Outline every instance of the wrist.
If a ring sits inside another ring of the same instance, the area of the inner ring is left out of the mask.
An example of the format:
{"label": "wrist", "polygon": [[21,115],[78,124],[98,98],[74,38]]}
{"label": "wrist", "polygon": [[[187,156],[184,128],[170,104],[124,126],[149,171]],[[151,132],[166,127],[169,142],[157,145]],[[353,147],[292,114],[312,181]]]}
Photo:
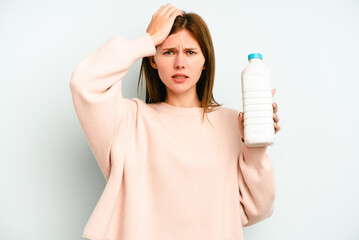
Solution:
{"label": "wrist", "polygon": [[148,32],[147,32],[150,36],[155,47],[157,46],[157,42],[153,34],[152,34]]}

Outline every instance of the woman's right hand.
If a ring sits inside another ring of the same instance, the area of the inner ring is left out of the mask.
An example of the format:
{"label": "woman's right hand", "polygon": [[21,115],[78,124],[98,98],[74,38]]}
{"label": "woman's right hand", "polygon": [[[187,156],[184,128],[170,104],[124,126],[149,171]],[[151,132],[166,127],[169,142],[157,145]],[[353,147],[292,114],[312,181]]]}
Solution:
{"label": "woman's right hand", "polygon": [[183,15],[183,12],[179,9],[170,4],[165,4],[167,5],[162,6],[152,17],[151,21],[147,28],[146,32],[150,34],[155,45],[155,46],[159,45],[166,39],[170,32],[172,28],[174,22],[177,16]]}

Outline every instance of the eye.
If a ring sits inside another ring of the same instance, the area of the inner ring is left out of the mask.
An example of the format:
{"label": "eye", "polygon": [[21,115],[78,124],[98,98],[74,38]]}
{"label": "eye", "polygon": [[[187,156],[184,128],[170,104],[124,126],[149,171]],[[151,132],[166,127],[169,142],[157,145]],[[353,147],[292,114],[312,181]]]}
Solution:
{"label": "eye", "polygon": [[170,55],[174,52],[171,50],[164,52],[164,55]]}
{"label": "eye", "polygon": [[195,55],[197,53],[193,51],[188,51],[188,54],[191,55]]}

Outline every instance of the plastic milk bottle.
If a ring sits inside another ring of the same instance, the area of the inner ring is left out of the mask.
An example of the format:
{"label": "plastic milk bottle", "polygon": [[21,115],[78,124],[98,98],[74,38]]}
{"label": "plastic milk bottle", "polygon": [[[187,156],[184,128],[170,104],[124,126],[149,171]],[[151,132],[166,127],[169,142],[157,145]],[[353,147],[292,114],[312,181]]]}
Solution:
{"label": "plastic milk bottle", "polygon": [[270,69],[262,63],[262,53],[253,53],[248,55],[249,62],[241,74],[244,121],[244,138],[245,144],[249,147],[256,147],[269,146],[273,144],[275,140],[275,130],[273,124],[274,122],[273,117],[272,96],[272,92],[270,74]]}

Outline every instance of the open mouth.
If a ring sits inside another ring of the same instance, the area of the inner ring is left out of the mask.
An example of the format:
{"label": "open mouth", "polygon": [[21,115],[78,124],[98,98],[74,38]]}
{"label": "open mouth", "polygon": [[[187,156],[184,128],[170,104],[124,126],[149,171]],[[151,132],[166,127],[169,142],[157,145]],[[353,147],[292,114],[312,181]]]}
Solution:
{"label": "open mouth", "polygon": [[188,78],[188,76],[183,74],[176,74],[172,76],[172,78],[179,79],[183,79]]}
{"label": "open mouth", "polygon": [[180,83],[184,82],[185,80],[189,78],[187,75],[183,74],[176,74],[172,76],[172,78],[175,82]]}

